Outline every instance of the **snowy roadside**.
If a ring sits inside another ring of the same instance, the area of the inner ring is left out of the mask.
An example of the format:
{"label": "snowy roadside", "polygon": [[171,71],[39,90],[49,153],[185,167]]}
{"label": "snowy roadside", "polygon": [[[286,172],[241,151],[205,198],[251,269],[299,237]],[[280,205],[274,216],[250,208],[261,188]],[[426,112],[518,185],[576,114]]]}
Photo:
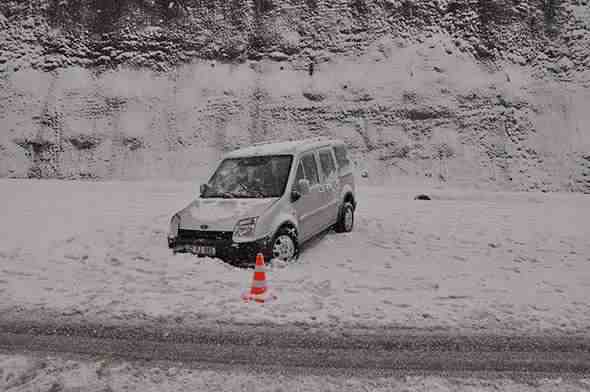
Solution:
{"label": "snowy roadside", "polygon": [[26,355],[14,355],[0,354],[0,390],[21,391],[37,390],[42,391],[82,390],[87,391],[116,391],[125,390],[150,391],[337,391],[400,391],[411,392],[428,391],[439,392],[495,391],[500,390],[508,392],[551,391],[557,390],[582,392],[590,390],[590,378],[579,376],[567,378],[557,377],[529,377],[527,381],[502,377],[492,378],[480,378],[475,376],[451,377],[415,375],[372,377],[364,376],[312,375],[291,374],[287,372],[249,372],[243,369],[210,370],[186,367],[182,364],[161,362],[137,363],[107,360],[69,359],[49,356],[37,357]]}
{"label": "snowy roadside", "polygon": [[[217,260],[170,254],[165,241],[170,215],[192,200],[195,184],[167,182],[80,182],[0,180],[0,215],[3,221],[0,234],[0,313],[3,318],[38,312],[55,312],[92,321],[117,323],[147,320],[173,320],[185,326],[222,322],[253,324],[302,324],[324,328],[439,328],[462,332],[474,331],[514,333],[533,332],[590,333],[590,304],[587,300],[590,284],[590,198],[573,194],[495,193],[477,191],[360,186],[356,231],[346,234],[329,233],[306,248],[297,264],[269,268],[269,283],[279,300],[263,306],[242,303],[239,296],[250,284],[251,271],[235,268]],[[430,201],[414,201],[414,194],[426,191],[434,198]]]}

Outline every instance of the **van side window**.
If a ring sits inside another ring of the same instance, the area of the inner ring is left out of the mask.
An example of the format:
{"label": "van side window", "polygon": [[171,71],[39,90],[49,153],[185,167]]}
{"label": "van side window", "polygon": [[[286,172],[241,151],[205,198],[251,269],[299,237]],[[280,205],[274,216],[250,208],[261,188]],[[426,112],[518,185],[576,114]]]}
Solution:
{"label": "van side window", "polygon": [[305,170],[307,181],[309,179],[310,185],[319,184],[319,178],[315,159],[313,154],[309,154],[304,156],[301,161],[303,166]]}
{"label": "van side window", "polygon": [[326,178],[329,178],[336,170],[335,163],[332,155],[330,150],[322,150],[319,154],[320,161],[322,168],[324,174]]}
{"label": "van side window", "polygon": [[345,146],[341,145],[336,145],[335,147],[334,145],[334,150],[337,162],[338,162],[339,167],[344,167],[350,164],[350,162],[347,156],[347,154]]}
{"label": "van side window", "polygon": [[305,179],[304,169],[302,165],[302,163],[299,163],[296,175],[294,182],[294,188],[295,190],[300,191],[298,183],[299,183],[299,180],[304,179]]}

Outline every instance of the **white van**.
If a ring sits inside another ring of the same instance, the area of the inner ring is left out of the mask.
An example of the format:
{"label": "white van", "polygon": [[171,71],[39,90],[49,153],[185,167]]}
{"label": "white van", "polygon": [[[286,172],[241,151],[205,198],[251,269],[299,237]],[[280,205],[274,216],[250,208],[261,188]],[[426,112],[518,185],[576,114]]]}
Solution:
{"label": "white van", "polygon": [[332,227],[338,232],[351,232],[354,224],[354,212],[357,205],[353,173],[345,145],[341,140],[314,138],[297,141],[259,144],[229,152],[223,159],[207,183],[200,185],[201,196],[172,217],[167,245],[176,252],[190,252],[200,256],[216,257],[230,261],[252,263],[257,253],[261,252],[267,260],[275,258],[290,262],[298,257],[299,245],[321,232]]}

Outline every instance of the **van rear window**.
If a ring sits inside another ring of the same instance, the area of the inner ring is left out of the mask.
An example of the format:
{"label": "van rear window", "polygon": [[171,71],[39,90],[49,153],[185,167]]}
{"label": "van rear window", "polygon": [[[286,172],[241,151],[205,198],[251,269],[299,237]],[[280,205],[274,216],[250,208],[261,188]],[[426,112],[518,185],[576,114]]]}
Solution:
{"label": "van rear window", "polygon": [[326,177],[330,177],[336,170],[334,160],[331,153],[329,149],[326,149],[319,152],[320,161],[322,169],[323,172]]}
{"label": "van rear window", "polygon": [[313,154],[310,154],[303,156],[302,161],[304,168],[307,180],[310,180],[310,185],[319,184],[319,179],[318,172],[316,162]]}
{"label": "van rear window", "polygon": [[339,167],[345,167],[350,164],[350,162],[347,156],[346,146],[342,145],[336,145],[338,146],[334,146],[334,150],[337,162],[338,162]]}

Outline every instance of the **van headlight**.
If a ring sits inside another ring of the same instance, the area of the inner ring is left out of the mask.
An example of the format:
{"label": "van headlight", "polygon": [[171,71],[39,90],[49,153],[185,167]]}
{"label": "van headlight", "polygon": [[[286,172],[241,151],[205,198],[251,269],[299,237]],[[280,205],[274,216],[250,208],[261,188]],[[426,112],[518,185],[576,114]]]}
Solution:
{"label": "van headlight", "polygon": [[175,239],[178,237],[178,233],[180,222],[180,217],[177,213],[171,218],[168,238],[171,239]]}
{"label": "van headlight", "polygon": [[250,218],[242,219],[238,221],[234,229],[234,233],[233,235],[235,239],[246,238],[250,238],[254,237],[256,224],[258,217],[252,217]]}

